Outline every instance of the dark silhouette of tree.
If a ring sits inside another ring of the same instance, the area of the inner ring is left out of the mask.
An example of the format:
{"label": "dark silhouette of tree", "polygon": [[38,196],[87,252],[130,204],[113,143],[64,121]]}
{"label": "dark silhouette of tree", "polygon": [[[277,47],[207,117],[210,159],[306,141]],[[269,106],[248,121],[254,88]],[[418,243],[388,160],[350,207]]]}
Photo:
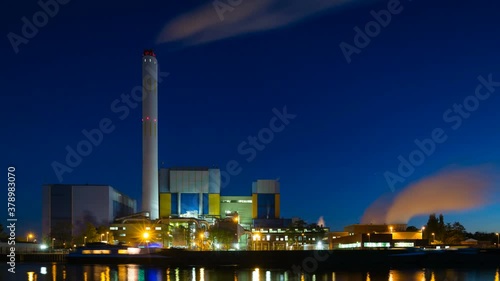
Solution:
{"label": "dark silhouette of tree", "polygon": [[5,232],[2,224],[0,224],[0,240],[6,239],[8,238],[8,234]]}
{"label": "dark silhouette of tree", "polygon": [[73,241],[72,232],[73,226],[70,222],[66,222],[60,221],[62,222],[58,222],[52,227],[51,238],[55,238],[54,245],[56,247],[60,247],[66,244],[66,246],[72,245]]}
{"label": "dark silhouette of tree", "polygon": [[436,231],[436,236],[437,240],[442,241],[444,241],[444,237],[446,230],[445,228],[444,217],[441,213],[439,217],[438,227]]}
{"label": "dark silhouette of tree", "polygon": [[445,226],[445,231],[444,236],[442,241],[446,244],[460,244],[461,241],[465,240],[466,234],[466,232],[465,227],[458,222],[454,222],[453,224],[447,223]]}
{"label": "dark silhouette of tree", "polygon": [[418,228],[414,226],[408,226],[406,229],[407,232],[414,232],[418,231]]}
{"label": "dark silhouette of tree", "polygon": [[431,239],[432,237],[432,233],[436,233],[434,234],[437,235],[439,228],[439,222],[436,217],[436,214],[432,213],[429,217],[424,234],[425,235],[424,239]]}
{"label": "dark silhouette of tree", "polygon": [[220,228],[213,228],[210,232],[209,236],[212,241],[213,244],[220,244],[221,248],[226,250],[230,248],[232,243],[236,243],[235,238],[236,236],[234,232],[228,229]]}

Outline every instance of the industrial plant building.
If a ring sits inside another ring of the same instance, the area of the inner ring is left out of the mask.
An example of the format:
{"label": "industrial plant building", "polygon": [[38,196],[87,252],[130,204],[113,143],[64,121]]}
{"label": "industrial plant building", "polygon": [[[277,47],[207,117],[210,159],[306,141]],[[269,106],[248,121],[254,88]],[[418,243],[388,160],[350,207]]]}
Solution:
{"label": "industrial plant building", "polygon": [[68,231],[71,236],[79,235],[83,230],[87,221],[95,225],[107,225],[117,217],[127,216],[137,212],[137,202],[108,185],[96,185],[56,184],[50,184],[42,186],[42,235],[49,238],[51,234],[63,231]]}

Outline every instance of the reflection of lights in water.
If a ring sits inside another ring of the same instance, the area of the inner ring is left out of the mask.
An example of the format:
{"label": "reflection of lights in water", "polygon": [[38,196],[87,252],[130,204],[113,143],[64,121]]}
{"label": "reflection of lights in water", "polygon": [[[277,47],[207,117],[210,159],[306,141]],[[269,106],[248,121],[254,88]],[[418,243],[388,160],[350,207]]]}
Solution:
{"label": "reflection of lights in water", "polygon": [[500,267],[499,269],[498,267],[496,272],[494,281],[500,281]]}
{"label": "reflection of lights in water", "polygon": [[432,272],[431,275],[431,281],[436,281],[435,278],[434,272]]}
{"label": "reflection of lights in water", "polygon": [[54,262],[52,265],[52,279],[53,281],[57,281],[57,270],[56,265]]}
{"label": "reflection of lights in water", "polygon": [[288,275],[288,271],[287,270],[284,274],[284,281],[288,281],[289,279]]}
{"label": "reflection of lights in water", "polygon": [[336,281],[336,277],[335,272],[332,272],[332,281]]}
{"label": "reflection of lights in water", "polygon": [[271,272],[270,271],[266,271],[266,281],[271,281]]}
{"label": "reflection of lights in water", "polygon": [[312,279],[312,281],[316,281],[316,276],[317,275],[313,274]]}
{"label": "reflection of lights in water", "polygon": [[45,267],[41,267],[40,272],[40,274],[44,274],[43,275],[47,274],[47,268]]}
{"label": "reflection of lights in water", "polygon": [[260,279],[259,272],[259,268],[256,268],[252,273],[252,281],[259,281]]}
{"label": "reflection of lights in water", "polygon": [[63,277],[63,280],[66,280],[66,270],[63,269],[62,273]]}
{"label": "reflection of lights in water", "polygon": [[110,281],[110,268],[111,267],[107,266],[106,265],[105,272],[106,281]]}
{"label": "reflection of lights in water", "polygon": [[196,272],[195,268],[192,268],[192,275],[191,273],[192,277],[192,281],[196,281]]}
{"label": "reflection of lights in water", "polygon": [[128,265],[127,268],[127,281],[137,281],[139,279],[138,266],[136,265]]}
{"label": "reflection of lights in water", "polygon": [[84,281],[88,281],[88,274],[85,270],[84,275]]}
{"label": "reflection of lights in water", "polygon": [[301,278],[300,279],[301,281],[305,281],[305,278],[304,273],[301,273]]}
{"label": "reflection of lights in water", "polygon": [[34,280],[35,272],[27,272],[28,277],[28,281],[34,281],[35,279]]}
{"label": "reflection of lights in water", "polygon": [[175,271],[175,279],[176,281],[180,281],[179,272],[179,268],[176,268]]}
{"label": "reflection of lights in water", "polygon": [[368,271],[367,274],[366,281],[371,281],[370,277],[370,273]]}
{"label": "reflection of lights in water", "polygon": [[204,278],[204,268],[200,268],[200,281],[205,281]]}
{"label": "reflection of lights in water", "polygon": [[127,266],[125,265],[118,265],[118,280],[120,280],[121,281],[126,279],[127,273]]}
{"label": "reflection of lights in water", "polygon": [[392,269],[389,273],[389,281],[394,281],[393,275],[393,271]]}
{"label": "reflection of lights in water", "polygon": [[236,271],[234,274],[234,281],[238,281],[238,277]]}
{"label": "reflection of lights in water", "polygon": [[100,276],[100,280],[102,281],[106,281],[105,274],[104,272],[101,272]]}
{"label": "reflection of lights in water", "polygon": [[169,267],[166,271],[166,273],[167,281],[170,281],[170,271]]}

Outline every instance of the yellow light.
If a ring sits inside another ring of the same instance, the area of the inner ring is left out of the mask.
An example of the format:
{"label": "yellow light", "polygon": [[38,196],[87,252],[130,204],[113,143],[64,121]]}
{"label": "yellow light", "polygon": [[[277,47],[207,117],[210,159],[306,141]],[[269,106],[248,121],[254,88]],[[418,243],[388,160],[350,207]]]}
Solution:
{"label": "yellow light", "polygon": [[143,238],[147,239],[148,237],[149,239],[149,233],[148,232],[144,232],[143,234]]}
{"label": "yellow light", "polygon": [[200,235],[200,239],[204,239],[204,234],[202,232]]}

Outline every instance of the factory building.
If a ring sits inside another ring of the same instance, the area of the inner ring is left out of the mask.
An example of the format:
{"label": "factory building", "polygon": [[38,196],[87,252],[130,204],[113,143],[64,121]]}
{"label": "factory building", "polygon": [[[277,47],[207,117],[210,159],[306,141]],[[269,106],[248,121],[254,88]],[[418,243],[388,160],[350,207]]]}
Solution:
{"label": "factory building", "polygon": [[220,170],[216,168],[171,168],[169,169],[161,169],[159,173],[159,181],[160,191],[159,195],[160,207],[160,218],[177,217],[189,217],[198,218],[205,217],[220,218]]}
{"label": "factory building", "polygon": [[280,186],[278,180],[258,180],[252,184],[252,198],[253,210],[252,215],[254,219],[275,219],[280,218]]}
{"label": "factory building", "polygon": [[42,236],[51,237],[54,233],[63,234],[70,237],[80,234],[83,230],[87,221],[95,225],[107,225],[116,218],[126,216],[137,212],[137,202],[108,185],[88,185],[66,184],[50,184],[42,186]]}
{"label": "factory building", "polygon": [[252,196],[221,196],[220,211],[222,219],[231,218],[235,218],[244,229],[250,229],[252,225],[252,213],[253,207]]}

